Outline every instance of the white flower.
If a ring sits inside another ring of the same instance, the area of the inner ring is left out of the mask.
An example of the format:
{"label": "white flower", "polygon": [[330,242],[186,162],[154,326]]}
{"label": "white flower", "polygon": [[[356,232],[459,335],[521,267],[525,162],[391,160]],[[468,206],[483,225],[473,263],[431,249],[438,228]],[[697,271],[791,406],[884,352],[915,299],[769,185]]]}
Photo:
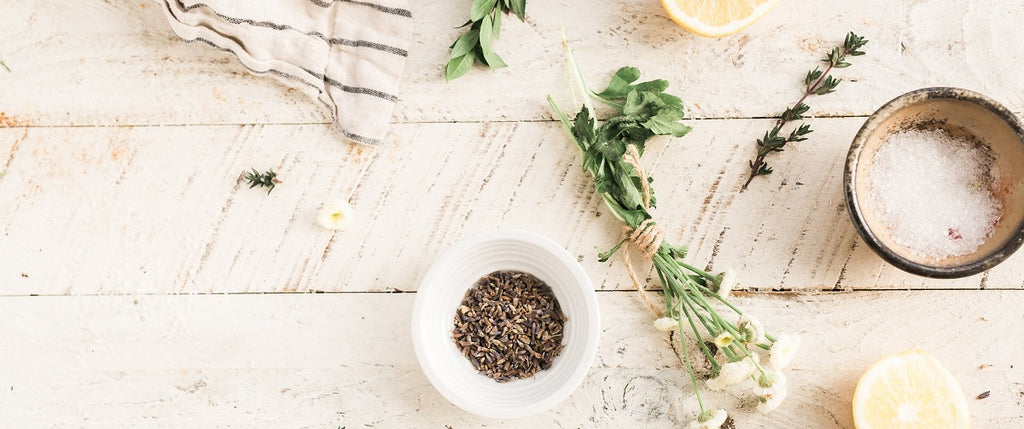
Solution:
{"label": "white flower", "polygon": [[[716,410],[708,410],[701,414],[696,421],[690,423],[689,428],[692,429],[720,429],[725,422],[728,416],[725,410],[721,409]],[[705,421],[700,421],[703,417]]]}
{"label": "white flower", "polygon": [[764,398],[766,399],[771,397],[778,392],[786,389],[787,384],[786,377],[779,371],[767,372],[763,376],[759,377],[758,383],[754,384],[753,392],[759,399]]}
{"label": "white flower", "polygon": [[782,403],[785,398],[787,393],[787,389],[785,384],[780,384],[772,387],[772,391],[758,397],[758,401],[757,410],[764,412],[769,412],[774,410]]}
{"label": "white flower", "polygon": [[755,364],[753,360],[756,354],[738,361],[724,364],[719,371],[718,376],[707,380],[706,384],[709,389],[714,390],[721,390],[727,387],[741,382],[747,379],[752,375],[756,368]]}
{"label": "white flower", "polygon": [[714,343],[717,347],[722,348],[728,347],[734,340],[733,335],[727,331],[723,331],[723,332],[717,335],[714,340]]}
{"label": "white flower", "polygon": [[353,208],[347,202],[338,200],[324,204],[318,211],[316,218],[318,224],[325,228],[333,230],[342,230],[349,226],[353,220]]}
{"label": "white flower", "polygon": [[729,268],[724,271],[721,275],[721,279],[718,285],[718,289],[715,291],[721,298],[727,298],[732,290],[734,289],[737,284],[737,274],[733,269]]}
{"label": "white flower", "polygon": [[737,327],[740,333],[743,337],[742,339],[744,343],[752,343],[754,344],[766,342],[764,326],[755,316],[745,313],[738,318]]}
{"label": "white flower", "polygon": [[801,343],[800,337],[796,335],[781,334],[772,345],[769,351],[769,363],[776,369],[783,369],[790,363]]}
{"label": "white flower", "polygon": [[663,332],[670,332],[674,330],[678,329],[678,320],[668,317],[662,317],[655,320],[654,325],[657,330]]}

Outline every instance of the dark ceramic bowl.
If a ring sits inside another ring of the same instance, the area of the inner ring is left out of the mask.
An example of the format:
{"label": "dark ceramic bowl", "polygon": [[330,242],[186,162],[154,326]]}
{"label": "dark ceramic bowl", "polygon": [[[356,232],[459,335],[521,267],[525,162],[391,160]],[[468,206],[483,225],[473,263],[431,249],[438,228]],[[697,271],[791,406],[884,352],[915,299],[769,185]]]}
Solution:
{"label": "dark ceramic bowl", "polygon": [[[855,228],[868,245],[887,262],[907,272],[932,278],[958,278],[982,272],[1000,263],[1018,249],[1024,241],[1024,133],[1019,119],[1003,106],[988,97],[965,89],[937,87],[921,89],[904,94],[887,103],[868,118],[853,140],[846,163],[844,181],[846,204]],[[994,166],[998,173],[993,194],[1001,201],[1003,209],[992,233],[981,246],[972,253],[940,259],[919,255],[894,241],[891,233],[880,221],[869,197],[869,169],[875,155],[888,136],[906,129],[940,129],[954,135],[960,135],[987,147],[995,158]]]}

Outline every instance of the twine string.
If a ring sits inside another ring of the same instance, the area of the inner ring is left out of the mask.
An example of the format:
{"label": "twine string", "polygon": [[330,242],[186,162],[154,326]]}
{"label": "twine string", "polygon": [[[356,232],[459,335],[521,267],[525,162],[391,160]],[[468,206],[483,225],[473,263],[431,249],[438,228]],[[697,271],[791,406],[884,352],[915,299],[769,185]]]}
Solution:
{"label": "twine string", "polygon": [[[635,228],[624,226],[621,233],[629,241],[631,245],[636,247],[646,259],[651,260],[664,240],[664,231],[651,219],[646,219]],[[650,208],[650,188],[644,172],[640,163],[640,158],[637,148],[633,145],[628,145],[627,150],[623,157],[625,162],[633,167],[636,173],[640,178],[644,209]],[[630,251],[622,252],[625,267],[640,297],[657,317],[662,316],[662,311],[649,298],[644,287],[633,268],[630,258]]]}

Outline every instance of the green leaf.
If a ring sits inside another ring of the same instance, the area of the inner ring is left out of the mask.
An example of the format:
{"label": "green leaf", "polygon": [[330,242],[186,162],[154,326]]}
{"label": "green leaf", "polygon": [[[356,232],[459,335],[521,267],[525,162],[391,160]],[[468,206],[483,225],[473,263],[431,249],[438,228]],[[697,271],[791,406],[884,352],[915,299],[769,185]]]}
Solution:
{"label": "green leaf", "polygon": [[471,51],[479,42],[480,29],[474,28],[460,36],[452,47],[451,58],[462,57]]}
{"label": "green leaf", "polygon": [[637,121],[642,122],[653,116],[657,115],[660,110],[665,109],[674,110],[678,112],[680,119],[682,116],[682,111],[666,105],[659,93],[651,91],[642,91],[632,90],[627,96],[626,101],[623,106],[623,114],[628,115],[637,115]]}
{"label": "green leaf", "polygon": [[473,21],[479,21],[483,19],[485,15],[489,14],[494,8],[497,0],[474,0],[470,10],[470,19]]}
{"label": "green leaf", "polygon": [[809,86],[808,87],[818,79],[820,78],[823,72],[817,67],[813,70],[808,72],[805,78],[805,86]]}
{"label": "green leaf", "polygon": [[[644,209],[643,202],[643,196],[641,190],[632,179],[635,176],[623,173],[617,176],[621,193],[619,199],[620,205],[629,210]],[[632,171],[632,166],[628,168]]]}
{"label": "green leaf", "polygon": [[658,96],[665,105],[679,110],[681,112],[685,111],[682,105],[682,101],[680,98],[670,94],[662,93]]}
{"label": "green leaf", "polygon": [[640,75],[640,71],[636,68],[627,66],[619,69],[613,76],[607,88],[596,96],[607,99],[621,99],[626,97],[631,87],[631,83],[637,80]]}
{"label": "green leaf", "polygon": [[662,92],[666,90],[669,86],[669,82],[665,80],[659,79],[636,84],[634,87],[637,91],[649,91]]}
{"label": "green leaf", "polygon": [[[581,170],[585,172],[592,172],[596,165],[597,165],[597,161],[595,159],[584,152],[583,158],[583,162],[581,166]],[[594,182],[598,185],[600,185],[600,181]]]}
{"label": "green leaf", "polygon": [[646,210],[626,210],[619,213],[623,219],[631,228],[635,228],[639,226],[642,222],[650,217]]}
{"label": "green leaf", "polygon": [[625,115],[635,115],[643,110],[644,102],[642,93],[632,90],[626,95],[626,99],[621,112]]}
{"label": "green leaf", "polygon": [[611,160],[620,160],[626,151],[626,145],[620,140],[616,139],[614,140],[600,140],[595,142],[590,146],[590,150],[601,155],[603,158]]}
{"label": "green leaf", "polygon": [[573,125],[570,131],[572,135],[576,138],[584,150],[591,145],[595,139],[594,120],[590,115],[589,110],[585,106],[577,115],[573,121]]}
{"label": "green leaf", "polygon": [[451,81],[467,73],[472,66],[475,60],[475,54],[471,51],[464,55],[457,57],[451,59],[446,67],[445,73],[446,81]]}
{"label": "green leaf", "polygon": [[643,125],[654,133],[660,135],[671,135],[675,137],[681,137],[688,133],[692,128],[678,122],[683,116],[683,112],[672,109],[664,109],[643,124]]}
{"label": "green leaf", "polygon": [[502,13],[498,12],[493,15],[493,38],[496,39],[500,37],[501,27],[501,21]]}
{"label": "green leaf", "polygon": [[526,0],[510,0],[512,12],[522,21],[525,21],[526,12],[525,11],[526,4]]}
{"label": "green leaf", "polygon": [[483,61],[489,66],[493,68],[500,68],[508,66],[504,62],[493,50],[491,44],[493,36],[493,22],[491,16],[487,15],[483,19],[481,23],[479,41]]}
{"label": "green leaf", "polygon": [[782,122],[787,122],[802,119],[804,118],[804,114],[809,110],[809,106],[804,103],[800,103],[794,108],[787,108],[781,116]]}

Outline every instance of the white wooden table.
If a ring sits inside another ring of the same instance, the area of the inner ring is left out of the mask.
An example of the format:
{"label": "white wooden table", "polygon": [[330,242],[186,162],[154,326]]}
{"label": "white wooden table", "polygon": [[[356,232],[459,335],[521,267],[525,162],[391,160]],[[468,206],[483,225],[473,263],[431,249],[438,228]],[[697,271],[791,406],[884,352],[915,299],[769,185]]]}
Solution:
{"label": "white wooden table", "polygon": [[[547,93],[569,106],[558,33],[564,27],[591,82],[597,86],[621,65],[637,65],[647,78],[666,78],[687,103],[691,135],[652,142],[645,158],[660,199],[657,215],[672,241],[689,244],[693,264],[736,269],[747,292],[738,299],[776,331],[798,332],[805,340],[790,376],[790,397],[776,413],[761,415],[735,393],[709,397],[732,412],[738,428],[853,428],[849,401],[857,379],[870,363],[887,353],[919,347],[936,354],[963,384],[977,428],[1024,426],[1024,251],[984,274],[957,280],[929,280],[905,274],[880,261],[856,235],[843,205],[841,174],[847,146],[867,114],[908,89],[937,85],[972,88],[1023,112],[1024,7],[1013,1],[784,1],[770,15],[739,35],[720,39],[697,38],[670,22],[656,0],[532,1],[526,24],[509,19],[496,49],[512,67],[495,71],[479,70],[448,84],[440,72],[470,1],[412,3],[416,31],[391,138],[377,148],[343,144],[317,103],[269,78],[251,76],[228,54],[177,40],[153,1],[2,1],[0,7],[0,57],[12,70],[0,73],[0,248],[0,427],[270,427],[274,428],[679,427],[691,421],[696,406],[679,360],[632,291],[620,259],[599,264],[595,254],[614,242],[620,227],[599,202],[572,146],[547,109]],[[557,408],[524,421],[483,420],[453,407],[432,388],[416,364],[409,335],[410,311],[419,279],[438,253],[468,233],[492,227],[524,227],[545,234],[578,256],[598,288],[604,326],[598,356],[583,386]],[[773,158],[776,173],[739,192],[755,140],[798,93],[801,76],[850,29],[869,38],[868,54],[837,74],[846,80],[834,95],[812,99],[812,138]],[[359,215],[353,228],[336,234],[315,225],[314,213],[323,200],[349,198]],[[270,195],[239,184],[238,175],[249,167],[277,169],[283,182]]]}

